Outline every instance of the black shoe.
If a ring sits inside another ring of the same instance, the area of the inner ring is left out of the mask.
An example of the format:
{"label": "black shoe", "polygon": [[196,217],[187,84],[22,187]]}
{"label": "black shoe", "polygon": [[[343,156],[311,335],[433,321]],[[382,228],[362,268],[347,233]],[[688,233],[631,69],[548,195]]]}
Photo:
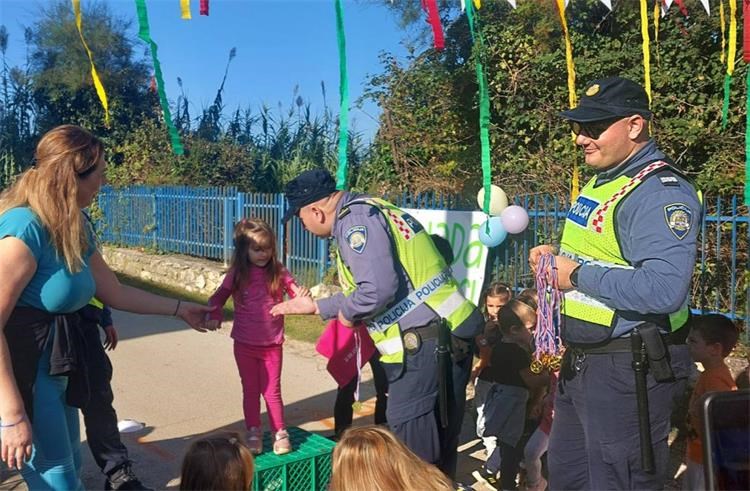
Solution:
{"label": "black shoe", "polygon": [[474,477],[480,482],[481,482],[490,488],[494,490],[499,490],[499,481],[496,474],[490,471],[484,466],[481,469],[473,472],[472,475]]}
{"label": "black shoe", "polygon": [[105,482],[104,490],[119,490],[126,491],[130,490],[141,491],[154,491],[154,490],[145,486],[136,476],[132,470],[130,463],[123,465],[112,472],[109,475]]}

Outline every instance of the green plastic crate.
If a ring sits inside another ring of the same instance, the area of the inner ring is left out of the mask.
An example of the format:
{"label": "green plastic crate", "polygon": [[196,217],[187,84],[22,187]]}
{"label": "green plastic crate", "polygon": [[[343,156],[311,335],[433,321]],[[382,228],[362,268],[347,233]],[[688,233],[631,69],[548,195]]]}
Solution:
{"label": "green plastic crate", "polygon": [[265,432],[263,438],[263,453],[255,457],[255,472],[252,487],[252,491],[327,491],[331,475],[332,451],[336,444],[331,440],[295,427],[287,428],[292,443],[293,451],[287,454],[279,456],[275,455],[272,450],[272,436],[269,432]]}

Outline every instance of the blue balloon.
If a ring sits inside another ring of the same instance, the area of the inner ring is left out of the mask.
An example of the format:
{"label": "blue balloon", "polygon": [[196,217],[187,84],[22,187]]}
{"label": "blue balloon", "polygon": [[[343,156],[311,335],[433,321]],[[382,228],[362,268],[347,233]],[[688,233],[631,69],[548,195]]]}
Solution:
{"label": "blue balloon", "polygon": [[479,238],[482,243],[483,244],[488,247],[495,247],[501,244],[507,237],[508,233],[505,229],[499,216],[492,216],[480,226],[479,233]]}

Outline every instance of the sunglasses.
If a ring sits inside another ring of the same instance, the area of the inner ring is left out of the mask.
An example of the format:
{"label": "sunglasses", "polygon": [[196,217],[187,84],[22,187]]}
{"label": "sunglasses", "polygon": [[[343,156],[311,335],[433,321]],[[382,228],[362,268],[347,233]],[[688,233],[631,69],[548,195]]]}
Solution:
{"label": "sunglasses", "polygon": [[573,121],[569,121],[571,131],[577,136],[581,134],[592,139],[598,139],[610,126],[624,118],[620,117],[597,121],[584,123]]}

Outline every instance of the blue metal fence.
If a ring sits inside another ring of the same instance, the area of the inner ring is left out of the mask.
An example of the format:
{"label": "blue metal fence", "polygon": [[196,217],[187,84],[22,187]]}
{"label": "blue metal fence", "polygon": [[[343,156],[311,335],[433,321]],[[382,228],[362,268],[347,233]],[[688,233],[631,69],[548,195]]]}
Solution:
{"label": "blue metal fence", "polygon": [[[284,225],[281,219],[286,208],[282,194],[240,193],[234,188],[210,188],[133,186],[119,189],[104,187],[98,202],[104,217],[99,225],[103,241],[111,244],[152,248],[159,251],[185,254],[228,262],[232,252],[232,230],[235,223],[243,217],[260,217],[267,221],[277,232],[279,258],[283,258],[287,268],[308,285],[321,281],[330,265],[329,243],[306,232],[296,217]],[[738,204],[738,196],[729,198],[713,197],[706,200],[706,213],[701,224],[699,262],[693,283],[692,304],[697,310],[721,312],[750,323],[750,299],[748,295],[750,260],[747,247],[750,242],[750,221],[746,208]],[[517,288],[534,286],[527,259],[529,249],[539,243],[555,242],[559,237],[567,209],[567,200],[545,194],[516,198],[515,202],[528,210],[531,224],[524,233],[511,237],[492,252],[491,268],[494,279],[505,281]],[[472,210],[476,204],[454,196],[448,197],[427,193],[418,195],[403,194],[389,197],[398,206],[431,209]]]}

